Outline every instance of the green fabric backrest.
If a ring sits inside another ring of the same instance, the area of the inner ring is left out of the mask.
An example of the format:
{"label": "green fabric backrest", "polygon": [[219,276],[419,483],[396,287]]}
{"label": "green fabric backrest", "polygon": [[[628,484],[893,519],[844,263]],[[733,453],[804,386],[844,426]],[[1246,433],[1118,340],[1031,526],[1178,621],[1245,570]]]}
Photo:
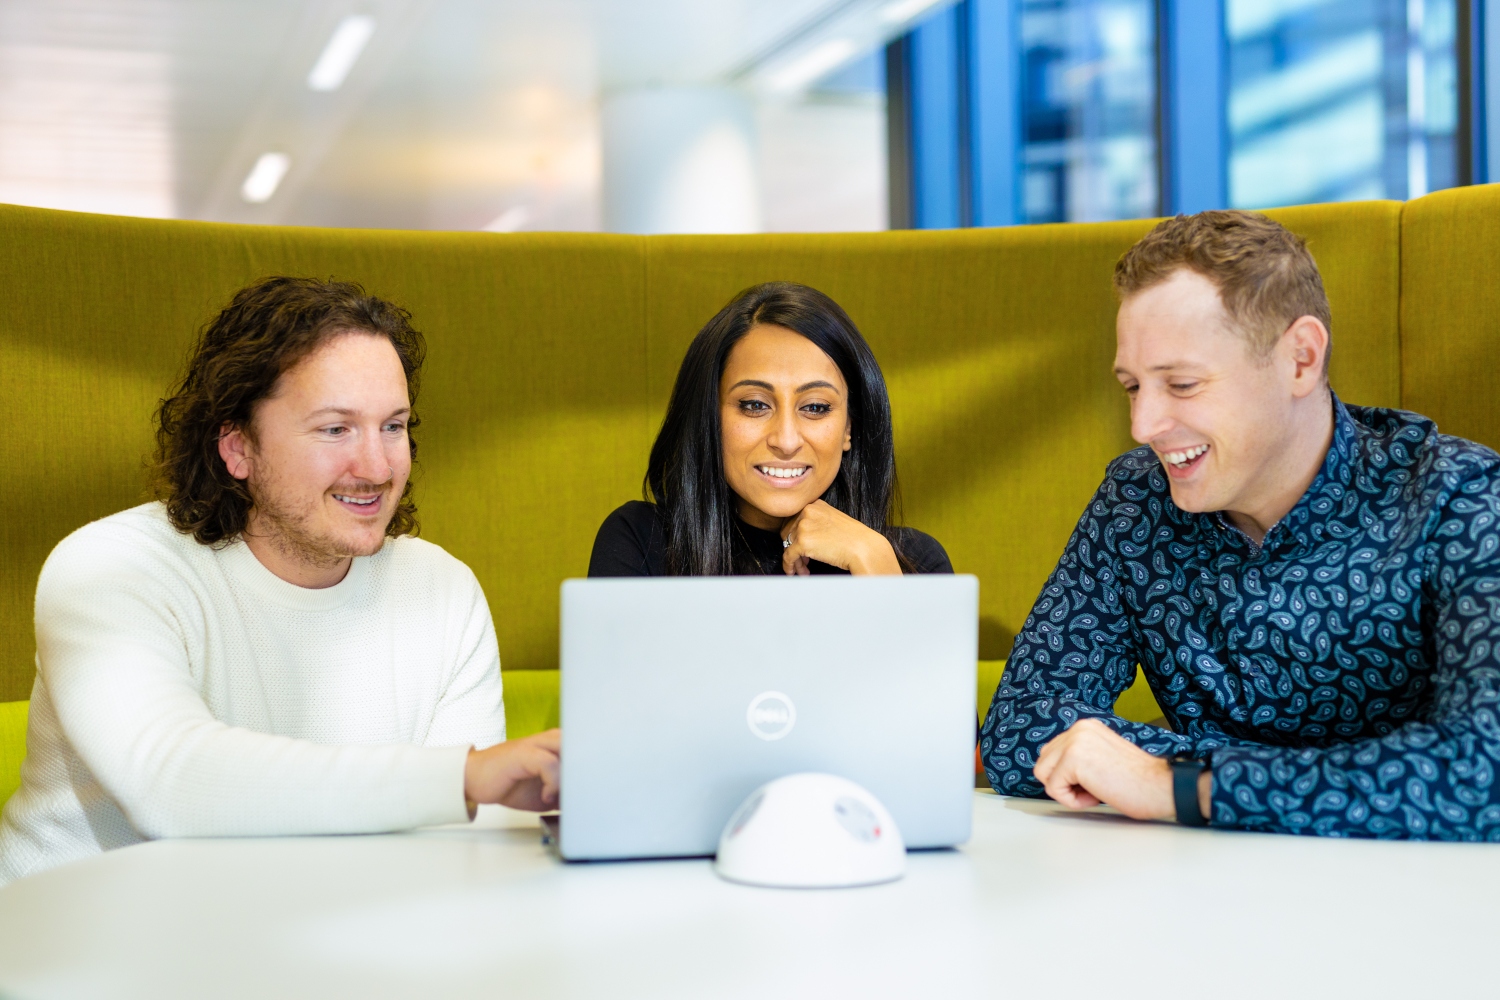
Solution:
{"label": "green fabric backrest", "polygon": [[243,284],[278,273],[351,279],[410,309],[430,344],[422,392],[418,492],[424,534],[472,566],[491,601],[506,668],[555,668],[559,580],[585,573],[592,536],[608,510],[639,493],[641,467],[653,428],[645,391],[643,241],[626,237],[404,233],[251,227],[125,219],[0,206],[0,386],[13,413],[26,414],[0,442],[0,494],[11,513],[0,527],[0,700],[26,697],[33,677],[32,601],[39,566],[55,543],[78,526],[144,500],[153,410],[176,374],[195,333]]}
{"label": "green fabric backrest", "polygon": [[[31,607],[37,573],[47,553],[68,531],[145,499],[152,411],[178,370],[194,334],[243,284],[276,273],[350,279],[409,308],[430,345],[422,393],[418,493],[424,535],[474,567],[492,606],[506,670],[556,667],[558,584],[584,572],[596,526],[618,504],[639,495],[645,460],[683,350],[695,331],[737,291],[756,281],[790,278],[822,288],[847,308],[869,338],[891,384],[907,522],[931,532],[946,545],[958,569],[981,577],[981,656],[1002,658],[1109,459],[1130,447],[1126,402],[1110,372],[1114,342],[1110,267],[1151,222],[875,234],[719,237],[405,233],[256,227],[116,218],[0,206],[0,382],[15,418],[0,444],[0,494],[10,511],[0,534],[0,701],[27,697],[33,674]],[[1396,405],[1401,397],[1398,313],[1400,203],[1377,202],[1280,210],[1273,214],[1307,237],[1325,275],[1336,319],[1333,384],[1351,402]]]}
{"label": "green fabric backrest", "polygon": [[28,701],[0,703],[0,808],[19,786],[21,765],[26,755],[26,737],[29,705]]}
{"label": "green fabric backrest", "polygon": [[1403,407],[1433,417],[1442,431],[1500,449],[1500,272],[1500,185],[1493,184],[1438,192],[1407,204],[1403,219],[1401,297]]}

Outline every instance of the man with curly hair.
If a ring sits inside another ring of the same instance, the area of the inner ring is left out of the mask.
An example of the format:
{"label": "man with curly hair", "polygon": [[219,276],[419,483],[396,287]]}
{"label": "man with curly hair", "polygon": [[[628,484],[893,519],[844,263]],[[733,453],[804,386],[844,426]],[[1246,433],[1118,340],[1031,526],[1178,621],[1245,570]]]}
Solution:
{"label": "man with curly hair", "polygon": [[542,810],[557,802],[559,732],[506,742],[497,641],[485,597],[467,566],[419,538],[411,490],[416,398],[425,345],[405,312],[351,284],[273,277],[245,289],[205,328],[179,387],[157,412],[157,500],[82,527],[56,546],[42,570],[36,597],[37,668],[22,783],[0,818],[0,882],[148,838],[377,832],[466,820],[481,802]]}
{"label": "man with curly hair", "polygon": [[[1074,809],[1106,803],[1135,818],[1285,833],[1390,838],[1500,841],[1500,669],[1500,454],[1446,434],[1417,413],[1343,404],[1327,383],[1331,314],[1318,269],[1302,240],[1261,214],[1215,210],[1164,221],[1123,256],[1115,268],[1118,310],[1115,373],[1129,398],[1132,436],[1143,446],[1113,461],[1015,642],[982,732],[981,751],[989,780],[1000,793],[1051,797]],[[1167,729],[1115,717],[1112,706],[1140,665],[1164,713]]]}

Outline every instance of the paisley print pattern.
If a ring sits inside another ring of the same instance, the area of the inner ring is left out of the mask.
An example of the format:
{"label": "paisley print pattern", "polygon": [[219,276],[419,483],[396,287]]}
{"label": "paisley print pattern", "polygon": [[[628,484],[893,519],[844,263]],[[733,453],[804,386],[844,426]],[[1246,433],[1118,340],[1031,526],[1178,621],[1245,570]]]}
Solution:
{"label": "paisley print pattern", "polygon": [[[1335,434],[1326,462],[1305,496],[1257,547],[1220,515],[1184,513],[1173,504],[1164,470],[1147,447],[1114,460],[1017,638],[982,730],[981,749],[989,781],[1001,794],[1044,796],[1031,771],[1041,746],[1081,718],[1095,717],[1153,755],[1180,752],[1211,759],[1214,777],[1212,821],[1215,826],[1334,836],[1500,841],[1500,455],[1480,445],[1438,433],[1432,421],[1404,411],[1346,406],[1334,398]],[[1112,715],[1113,702],[1132,681],[1139,662],[1172,730],[1127,722]]]}

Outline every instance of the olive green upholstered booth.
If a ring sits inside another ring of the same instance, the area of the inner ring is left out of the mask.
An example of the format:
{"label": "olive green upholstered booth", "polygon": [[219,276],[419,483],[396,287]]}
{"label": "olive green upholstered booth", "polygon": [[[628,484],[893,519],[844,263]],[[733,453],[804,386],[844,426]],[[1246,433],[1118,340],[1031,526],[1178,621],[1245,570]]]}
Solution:
{"label": "olive green upholstered booth", "polygon": [[[867,234],[713,237],[420,233],[272,228],[117,218],[0,206],[0,381],[11,416],[0,448],[0,702],[28,698],[34,677],[31,608],[37,572],[56,541],[86,522],[145,500],[152,411],[177,372],[194,334],[240,286],[267,274],[350,278],[409,309],[430,346],[422,388],[418,495],[423,535],[470,564],[486,590],[498,631],[512,734],[556,723],[558,583],[585,572],[595,528],[613,507],[640,494],[645,459],[685,345],[733,293],[759,280],[788,279],[814,284],[844,304],[871,342],[891,385],[906,520],[944,542],[957,569],[981,578],[982,703],[1011,641],[1109,459],[1130,447],[1126,402],[1113,377],[1112,264],[1150,222]],[[1500,251],[1500,187],[1448,191],[1416,201],[1298,207],[1270,213],[1307,238],[1324,272],[1334,312],[1333,385],[1348,402],[1425,409],[1449,430],[1500,445],[1500,284],[1490,273]],[[4,797],[25,712],[0,710],[0,798]],[[1143,718],[1156,713],[1148,691],[1135,689],[1120,706]]]}

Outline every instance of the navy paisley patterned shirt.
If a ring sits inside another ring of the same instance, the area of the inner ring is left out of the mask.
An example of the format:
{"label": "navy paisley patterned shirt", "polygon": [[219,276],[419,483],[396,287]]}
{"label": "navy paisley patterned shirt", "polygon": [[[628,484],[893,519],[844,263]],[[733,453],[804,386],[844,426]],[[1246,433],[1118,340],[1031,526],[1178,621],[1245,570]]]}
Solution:
{"label": "navy paisley patterned shirt", "polygon": [[[1114,460],[1018,636],[981,733],[981,751],[989,781],[1001,794],[1044,796],[1031,771],[1041,746],[1081,718],[1095,717],[1152,754],[1186,753],[1213,763],[1212,822],[1215,826],[1334,836],[1500,841],[1500,455],[1483,446],[1438,433],[1431,420],[1404,411],[1346,406],[1334,398],[1335,434],[1323,467],[1303,498],[1257,547],[1220,515],[1185,513],[1174,505],[1159,459],[1145,447]],[[1139,662],[1172,730],[1123,721],[1111,713],[1114,701],[1132,681]]]}

